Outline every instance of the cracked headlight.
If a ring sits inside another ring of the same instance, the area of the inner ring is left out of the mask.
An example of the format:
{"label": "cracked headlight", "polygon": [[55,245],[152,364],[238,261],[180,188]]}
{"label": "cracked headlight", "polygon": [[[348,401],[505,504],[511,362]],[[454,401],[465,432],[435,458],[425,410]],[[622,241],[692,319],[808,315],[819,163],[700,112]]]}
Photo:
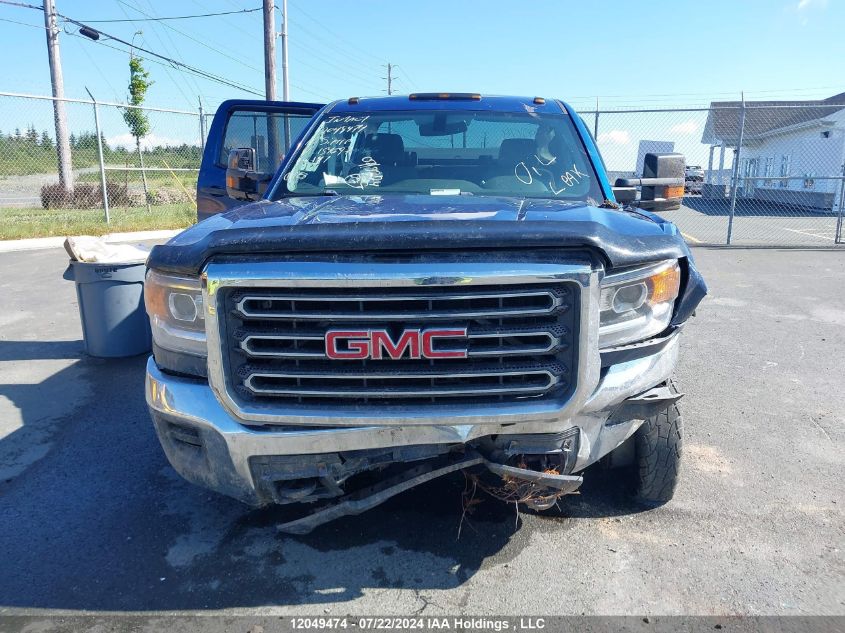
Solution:
{"label": "cracked headlight", "polygon": [[195,374],[199,373],[197,367],[204,366],[207,353],[203,297],[199,279],[195,277],[180,277],[163,274],[150,269],[146,276],[144,288],[145,305],[150,319],[153,340],[156,346],[165,353],[156,354],[156,360],[160,366],[178,372]]}
{"label": "cracked headlight", "polygon": [[658,334],[668,327],[672,316],[675,300],[679,294],[681,273],[676,260],[608,275],[602,282],[600,308],[599,348],[619,346],[647,339]]}

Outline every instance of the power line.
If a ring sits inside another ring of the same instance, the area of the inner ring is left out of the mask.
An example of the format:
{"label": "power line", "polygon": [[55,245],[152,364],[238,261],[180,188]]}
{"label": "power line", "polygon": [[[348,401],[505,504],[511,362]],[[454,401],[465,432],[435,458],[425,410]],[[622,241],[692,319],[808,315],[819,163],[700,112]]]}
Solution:
{"label": "power line", "polygon": [[[132,43],[98,29],[91,29],[110,39],[130,47],[130,50],[139,50],[168,63],[173,67],[177,67],[200,77],[259,96],[264,96],[256,90],[229,80],[225,78],[203,70],[167,56],[139,46],[134,47]],[[23,7],[43,12],[43,7],[9,0],[0,0],[0,4]],[[64,20],[81,28],[86,27],[85,23],[56,12],[55,14]],[[138,12],[151,17],[139,9],[135,8]],[[118,0],[121,4],[125,4],[122,0]],[[98,44],[104,45],[104,43],[97,41]],[[116,48],[111,45],[107,48]],[[194,40],[204,45],[201,41]],[[221,51],[215,51],[224,55]],[[234,59],[241,64],[240,60]]]}
{"label": "power line", "polygon": [[297,4],[291,5],[303,15],[322,29],[336,41],[346,42],[351,49],[343,52],[344,56],[357,56],[364,55],[380,62],[384,61],[377,56],[364,50],[359,49],[360,43],[353,42],[341,35],[325,26],[322,21],[312,16]]}
{"label": "power line", "polygon": [[[185,58],[168,31],[164,30],[164,37],[160,34],[158,29],[153,29],[152,33],[163,48],[166,54],[173,57],[179,61],[184,62]],[[192,83],[192,91],[196,94],[201,91],[200,87],[196,78],[189,74],[185,74],[185,84]],[[171,68],[164,65],[165,72],[180,92],[184,94],[181,87],[181,82],[175,80],[170,72]],[[131,17],[124,5],[117,5],[126,18]],[[140,24],[133,23],[133,25],[140,26]],[[142,41],[146,40],[142,34]],[[151,10],[153,5],[148,4]],[[188,100],[187,94],[183,96]],[[168,40],[172,46],[168,45]]]}
{"label": "power line", "polygon": [[[208,49],[213,51],[252,70],[260,71],[260,69],[244,62],[242,60],[216,48],[199,39],[193,37],[185,32],[166,24],[161,25],[180,34]],[[148,18],[155,19],[151,15],[136,7],[130,5],[122,0],[118,0],[119,3],[144,15]]]}
{"label": "power line", "polygon": [[[181,68],[203,78],[259,96],[263,96],[261,92],[243,85],[233,82],[222,77],[187,64],[137,45],[107,33],[103,31],[97,30],[97,32],[111,40],[113,40],[127,46],[132,50],[138,50],[169,63],[173,66]],[[67,16],[58,14],[65,20],[79,27],[85,27],[85,24],[78,21]],[[97,43],[104,44],[101,42],[97,41]]]}
{"label": "power line", "polygon": [[88,51],[87,47],[83,44],[79,43],[83,53],[89,60],[92,65],[111,90],[115,101],[119,102],[121,99],[118,92],[114,87],[108,77],[104,73],[95,59]]}
{"label": "power line", "polygon": [[[642,102],[647,102],[664,101],[668,99],[680,97],[705,97],[709,99],[721,96],[732,96],[737,97],[741,91],[707,92],[683,93],[671,93],[636,95],[595,95],[574,97],[570,97],[566,100],[572,101],[577,99],[592,100],[596,98],[603,99],[622,99],[637,103]],[[760,95],[771,94],[775,95],[783,93],[810,92],[822,90],[839,90],[842,86],[821,86],[823,87],[765,90],[745,90],[746,94],[756,94]]]}
{"label": "power line", "polygon": [[[313,48],[308,44],[305,38],[296,40],[296,50],[301,50],[308,53],[307,58],[322,61],[322,66],[301,59],[296,63],[316,70],[329,73],[339,78],[348,79],[351,75],[363,83],[370,82],[370,86],[376,86],[375,78],[364,74],[353,67],[344,67],[337,64],[335,60],[324,57],[325,49]],[[300,29],[310,34],[315,40],[321,37],[300,24],[297,24],[296,29]],[[228,25],[233,29],[242,32],[251,38],[255,36],[236,25]],[[312,90],[304,89],[304,91],[321,98],[326,99],[321,94]],[[338,51],[338,55],[342,58],[347,58],[348,54],[344,51]],[[230,6],[238,7],[232,0],[227,0]],[[253,16],[259,22],[259,16]],[[302,89],[299,85],[295,87]]]}
{"label": "power line", "polygon": [[0,18],[0,21],[11,23],[19,25],[25,26],[42,29],[42,30],[46,30],[46,27],[42,25],[37,25],[4,18]]}
{"label": "power line", "polygon": [[[371,81],[375,78],[366,75],[357,68],[361,66],[373,66],[372,62],[365,61],[360,57],[357,63],[347,50],[339,50],[332,44],[317,44],[317,48],[311,48],[307,41],[297,41],[297,46],[307,51],[310,50],[312,56],[321,59],[326,63],[336,67],[347,75],[351,74],[366,77],[365,81]],[[340,67],[335,61],[324,56],[327,48],[336,52],[338,57],[352,62],[349,68]],[[298,24],[295,28],[301,30],[310,35],[312,39],[319,40],[324,38],[304,25]]]}
{"label": "power line", "polygon": [[169,16],[129,19],[114,19],[92,20],[83,20],[87,23],[113,23],[143,21],[153,21],[157,22],[164,21],[211,17],[238,14],[246,14],[262,10],[260,7],[252,9],[245,9],[213,13],[177,16]]}
{"label": "power line", "polygon": [[[410,91],[416,88],[417,84],[404,67],[401,67],[399,74],[404,75],[405,83],[407,83]],[[402,77],[398,77],[398,79],[402,79]]]}
{"label": "power line", "polygon": [[[302,41],[297,41],[297,48],[307,53],[309,56],[321,61],[322,63],[337,69],[347,80],[351,76],[355,77],[358,81],[369,82],[373,85],[375,85],[373,77],[360,70],[354,65],[347,67],[341,66],[331,59],[325,56],[326,49],[314,48]],[[301,29],[304,28],[300,25],[295,28]],[[341,55],[344,53],[337,52]],[[300,64],[303,63],[300,59]]]}
{"label": "power line", "polygon": [[[168,58],[152,52],[136,45],[134,46],[135,56],[145,61],[166,67],[186,66]],[[208,76],[204,71],[200,71],[199,77],[212,81],[253,94],[260,96],[260,93],[250,88],[231,83],[214,76]],[[128,51],[111,45],[103,41],[94,41],[95,44],[123,53]],[[176,68],[188,73],[195,73],[192,67]],[[76,33],[69,32],[68,35],[82,39],[89,39]],[[138,54],[137,51],[147,52],[157,58],[148,57]],[[125,44],[127,43],[121,40],[116,40]],[[167,61],[158,61],[162,59]]]}
{"label": "power line", "polygon": [[43,11],[43,7],[26,3],[17,2],[9,0],[0,0],[0,4],[5,4],[10,6],[14,6],[32,9]]}

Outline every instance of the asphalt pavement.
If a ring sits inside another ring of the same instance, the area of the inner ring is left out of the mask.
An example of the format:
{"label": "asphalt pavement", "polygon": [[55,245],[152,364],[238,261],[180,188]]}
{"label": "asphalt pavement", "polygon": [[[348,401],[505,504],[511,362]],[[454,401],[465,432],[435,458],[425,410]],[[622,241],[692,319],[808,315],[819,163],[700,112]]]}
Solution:
{"label": "asphalt pavement", "polygon": [[564,499],[559,517],[515,513],[514,508],[486,498],[461,523],[463,476],[442,479],[404,494],[361,516],[341,519],[301,538],[279,534],[273,526],[286,516],[283,508],[256,510],[184,482],[168,466],[148,418],[143,397],[144,357],[104,361],[84,356],[73,284],[61,279],[67,258],[61,250],[0,254],[0,484],[0,613],[93,612],[272,614],[743,614],[845,615],[844,513],[845,429],[845,251],[735,250],[698,248],[694,251],[712,291],[684,332],[678,377],[685,428],[684,471],[676,498],[664,507],[643,512],[625,496],[615,471],[588,470],[581,494]]}

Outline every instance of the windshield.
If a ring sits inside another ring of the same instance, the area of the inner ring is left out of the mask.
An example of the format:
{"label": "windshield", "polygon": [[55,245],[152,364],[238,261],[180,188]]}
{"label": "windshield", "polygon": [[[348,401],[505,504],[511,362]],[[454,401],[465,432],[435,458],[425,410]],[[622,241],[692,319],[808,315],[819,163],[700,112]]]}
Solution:
{"label": "windshield", "polygon": [[286,171],[273,196],[351,194],[496,195],[585,201],[594,205],[603,198],[593,167],[568,115],[542,115],[531,112],[478,112],[462,111],[413,111],[340,114],[325,117],[308,139],[303,149]]}

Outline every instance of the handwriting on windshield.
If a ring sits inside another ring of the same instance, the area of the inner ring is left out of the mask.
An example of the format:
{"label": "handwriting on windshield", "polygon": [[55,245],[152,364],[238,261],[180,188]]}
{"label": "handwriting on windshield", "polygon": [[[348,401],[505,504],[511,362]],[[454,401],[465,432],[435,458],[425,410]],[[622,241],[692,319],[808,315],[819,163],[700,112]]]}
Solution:
{"label": "handwriting on windshield", "polygon": [[361,159],[361,163],[357,167],[358,171],[345,176],[336,176],[326,173],[323,176],[326,187],[341,186],[346,186],[362,190],[368,187],[379,187],[383,179],[383,173],[379,170],[380,165],[374,158],[366,156]]}
{"label": "handwriting on windshield", "polygon": [[590,176],[583,172],[573,163],[572,167],[560,174],[555,165],[557,158],[545,160],[535,155],[532,160],[518,162],[514,169],[515,178],[524,185],[532,185],[535,180],[547,185],[550,191],[555,195],[559,195],[575,185],[580,183]]}
{"label": "handwriting on windshield", "polygon": [[315,154],[315,158],[319,159],[346,153],[350,148],[351,143],[357,134],[364,132],[367,128],[369,115],[334,115],[326,118],[321,135]]}
{"label": "handwriting on windshield", "polygon": [[346,178],[346,183],[351,187],[362,189],[369,186],[376,187],[380,186],[383,179],[383,175],[379,168],[379,164],[373,157],[366,156],[361,159],[358,173],[349,174]]}

